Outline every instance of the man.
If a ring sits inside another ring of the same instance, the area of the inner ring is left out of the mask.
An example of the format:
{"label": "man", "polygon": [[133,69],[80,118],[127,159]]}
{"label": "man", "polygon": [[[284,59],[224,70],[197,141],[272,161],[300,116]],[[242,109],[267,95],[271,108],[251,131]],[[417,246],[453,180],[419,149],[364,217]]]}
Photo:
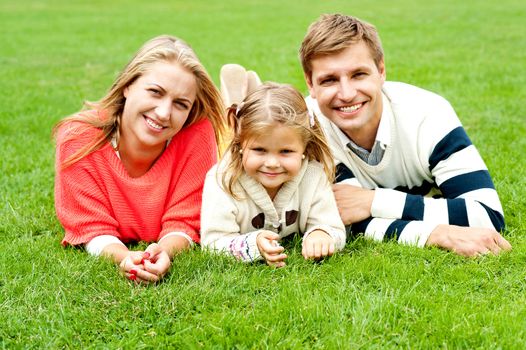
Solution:
{"label": "man", "polygon": [[498,232],[504,228],[503,210],[488,171],[476,148],[472,144],[450,104],[440,96],[407,84],[386,81],[386,72],[382,47],[376,30],[372,25],[350,16],[335,14],[323,16],[309,27],[300,49],[300,57],[310,94],[306,99],[309,108],[316,115],[324,130],[337,164],[337,183],[333,187],[341,217],[352,234],[362,233],[376,240],[396,239],[403,243],[443,247],[466,257],[512,249],[510,245]]}

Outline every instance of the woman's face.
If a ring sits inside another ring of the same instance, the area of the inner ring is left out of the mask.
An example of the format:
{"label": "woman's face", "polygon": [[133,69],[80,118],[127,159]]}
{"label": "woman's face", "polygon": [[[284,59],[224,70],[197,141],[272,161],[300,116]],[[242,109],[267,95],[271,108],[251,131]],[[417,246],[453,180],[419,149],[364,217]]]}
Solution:
{"label": "woman's face", "polygon": [[148,71],[136,80],[124,90],[125,103],[122,116],[119,147],[124,147],[129,151],[150,151],[163,150],[167,141],[180,131],[185,123],[196,98],[197,90],[196,78],[193,74],[176,63],[162,61],[151,65]]}

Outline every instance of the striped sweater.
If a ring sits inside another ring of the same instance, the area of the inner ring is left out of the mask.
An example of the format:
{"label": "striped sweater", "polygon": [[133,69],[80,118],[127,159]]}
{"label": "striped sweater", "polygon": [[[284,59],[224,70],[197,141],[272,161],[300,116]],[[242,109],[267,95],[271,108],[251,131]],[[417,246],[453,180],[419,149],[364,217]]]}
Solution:
{"label": "striped sweater", "polygon": [[499,231],[504,228],[503,210],[486,165],[467,135],[451,105],[443,98],[433,93],[404,83],[386,82],[383,87],[383,114],[377,134],[377,140],[385,151],[381,162],[374,166],[367,164],[348,148],[342,131],[322,115],[315,100],[310,97],[306,99],[309,107],[316,115],[325,132],[337,165],[336,181],[375,190],[370,218],[352,225],[349,231],[353,234],[364,233],[366,237],[381,240],[395,239],[399,242],[423,246],[436,226],[442,224],[475,227],[494,228]]}
{"label": "striped sweater", "polygon": [[203,120],[185,128],[172,138],[171,142],[150,170],[141,177],[133,178],[129,176],[121,161],[109,143],[64,170],[59,169],[63,161],[81,147],[100,130],[93,128],[72,140],[65,142],[65,138],[73,126],[62,127],[57,137],[55,193],[55,207],[58,218],[65,230],[65,236],[61,244],[77,245],[87,243],[97,236],[106,235],[115,236],[123,242],[142,241],[157,241],[170,232],[183,232],[199,243],[200,216],[202,189],[206,173],[217,160],[215,136],[210,121]]}

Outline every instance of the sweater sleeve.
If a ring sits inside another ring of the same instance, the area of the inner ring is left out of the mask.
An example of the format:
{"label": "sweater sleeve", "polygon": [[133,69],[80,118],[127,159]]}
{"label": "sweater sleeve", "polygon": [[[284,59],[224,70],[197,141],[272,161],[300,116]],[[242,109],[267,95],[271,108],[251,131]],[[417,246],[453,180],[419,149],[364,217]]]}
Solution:
{"label": "sweater sleeve", "polygon": [[[504,218],[501,204],[486,166],[475,147],[471,142],[451,106],[444,100],[441,107],[421,124],[419,131],[418,144],[421,162],[429,171],[441,193],[441,198],[425,197],[413,189],[376,189],[371,212],[372,220],[353,225],[352,232],[360,231],[378,239],[387,239],[394,238],[407,243],[411,242],[423,246],[429,235],[438,224],[447,224],[470,227],[493,228],[500,232],[504,227]],[[434,184],[424,182],[419,190],[430,189]],[[387,219],[378,221],[374,218]]]}
{"label": "sweater sleeve", "polygon": [[201,225],[201,241],[203,249],[207,248],[213,250],[227,253],[237,259],[246,262],[250,262],[261,259],[260,253],[257,247],[256,239],[261,230],[254,231],[246,233],[241,233],[241,228],[236,219],[239,214],[239,209],[235,204],[234,199],[227,193],[223,189],[219,182],[216,167],[211,169],[206,178],[203,193],[203,202],[201,216],[202,220]]}
{"label": "sweater sleeve", "polygon": [[64,169],[62,167],[63,161],[82,147],[83,142],[81,136],[74,141],[64,141],[67,133],[62,129],[57,137],[56,158],[55,197],[55,207],[57,216],[65,231],[65,238],[61,241],[63,245],[75,245],[87,243],[96,236],[109,235],[121,238],[117,230],[118,224],[111,212],[111,208],[97,180],[97,176],[90,162],[85,158]]}
{"label": "sweater sleeve", "polygon": [[167,208],[162,218],[162,228],[158,240],[162,239],[167,234],[175,231],[187,233],[195,243],[199,243],[200,217],[202,198],[203,183],[207,172],[217,161],[217,149],[214,132],[210,123],[206,120],[190,127],[177,141],[173,140],[172,142],[178,142],[178,146],[183,150],[175,160],[178,164],[177,169],[177,174],[172,174],[175,178],[175,187],[168,201]]}
{"label": "sweater sleeve", "polygon": [[308,236],[313,231],[318,229],[324,231],[332,237],[335,243],[336,250],[341,250],[345,246],[346,240],[346,236],[345,227],[340,217],[332,189],[329,182],[321,169],[317,169],[319,170],[316,183],[311,184],[313,188],[317,189],[313,193],[314,195],[309,209],[306,230],[304,238]]}

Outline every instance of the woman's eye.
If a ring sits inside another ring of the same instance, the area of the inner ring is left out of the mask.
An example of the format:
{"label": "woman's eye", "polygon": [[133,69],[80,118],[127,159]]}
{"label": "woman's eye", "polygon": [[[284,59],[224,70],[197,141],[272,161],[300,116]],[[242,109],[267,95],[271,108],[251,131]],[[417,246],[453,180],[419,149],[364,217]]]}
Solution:
{"label": "woman's eye", "polygon": [[157,96],[161,94],[160,90],[154,89],[152,88],[147,90],[153,95]]}
{"label": "woman's eye", "polygon": [[179,108],[185,110],[189,109],[189,107],[186,103],[179,101],[175,101],[174,104]]}

